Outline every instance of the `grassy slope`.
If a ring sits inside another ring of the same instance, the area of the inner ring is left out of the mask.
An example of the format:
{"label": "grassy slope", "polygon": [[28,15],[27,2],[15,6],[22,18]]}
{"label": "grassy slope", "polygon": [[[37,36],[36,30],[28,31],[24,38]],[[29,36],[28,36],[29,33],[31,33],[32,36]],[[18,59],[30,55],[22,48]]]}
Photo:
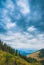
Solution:
{"label": "grassy slope", "polygon": [[[4,51],[0,50],[0,65],[41,65],[43,64],[39,63],[34,62],[36,63],[30,63],[23,59],[19,56],[16,56]],[[26,57],[32,57],[36,58],[36,56],[39,57],[37,56],[39,52],[37,52],[32,54],[31,54]]]}
{"label": "grassy slope", "polygon": [[0,51],[0,65],[42,65],[39,63],[29,63],[23,59],[18,56],[15,56],[9,53],[5,52],[1,50]]}
{"label": "grassy slope", "polygon": [[38,52],[35,52],[29,55],[27,55],[27,58],[31,57],[32,58],[36,59],[38,61],[44,60],[44,57],[40,58],[39,57],[40,51],[36,51]]}
{"label": "grassy slope", "polygon": [[15,56],[9,53],[5,52],[1,50],[0,51],[0,65],[32,65],[26,61],[18,56]]}

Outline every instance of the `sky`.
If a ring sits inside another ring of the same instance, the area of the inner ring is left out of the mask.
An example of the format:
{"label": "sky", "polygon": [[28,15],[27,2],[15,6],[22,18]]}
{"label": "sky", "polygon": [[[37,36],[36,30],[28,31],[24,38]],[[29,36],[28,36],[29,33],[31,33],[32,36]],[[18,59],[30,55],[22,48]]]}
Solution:
{"label": "sky", "polygon": [[16,49],[21,49],[28,50],[30,49],[33,50],[31,49],[36,50],[43,48],[44,48],[44,0],[0,0],[0,40],[1,40],[5,43],[6,43],[12,47]]}

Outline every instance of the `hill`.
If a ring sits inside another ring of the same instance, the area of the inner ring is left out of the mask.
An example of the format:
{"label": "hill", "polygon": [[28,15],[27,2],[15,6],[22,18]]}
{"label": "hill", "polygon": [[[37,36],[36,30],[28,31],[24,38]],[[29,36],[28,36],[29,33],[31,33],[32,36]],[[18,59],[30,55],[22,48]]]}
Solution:
{"label": "hill", "polygon": [[[36,54],[34,55],[34,53],[33,53],[29,55],[27,57],[26,56],[22,56],[18,51],[18,50],[15,50],[12,48],[5,43],[2,42],[0,39],[0,65],[42,65],[41,62],[43,63],[44,60],[44,54],[43,53],[44,53],[44,49],[43,49],[43,52],[42,52],[42,50],[41,50],[41,53],[39,54],[40,51],[37,52],[35,52]],[[42,58],[42,61],[40,62],[36,58],[36,57],[38,58],[38,56],[37,55],[39,55],[40,58]],[[36,57],[34,57],[36,55]],[[33,58],[35,58],[33,59]],[[42,54],[41,53],[42,53]],[[36,60],[35,59],[36,59]],[[37,61],[36,60],[37,60]],[[30,62],[31,61],[31,62]]]}
{"label": "hill", "polygon": [[5,52],[1,50],[0,51],[0,65],[32,65],[26,61],[18,56],[13,55],[9,53]]}
{"label": "hill", "polygon": [[26,57],[30,63],[30,58],[32,62],[39,62],[43,65],[44,65],[44,49],[41,49],[33,53],[26,56]]}
{"label": "hill", "polygon": [[42,49],[38,51],[28,55],[27,56],[28,59],[30,57],[36,59],[37,61],[44,60],[44,49]]}
{"label": "hill", "polygon": [[4,51],[0,50],[0,65],[42,65],[39,63],[30,63],[28,62],[24,59],[19,56],[16,56]]}
{"label": "hill", "polygon": [[15,50],[9,46],[5,43],[3,43],[0,39],[0,65],[31,65],[31,63],[27,62],[27,61],[20,57],[20,55],[17,50]]}

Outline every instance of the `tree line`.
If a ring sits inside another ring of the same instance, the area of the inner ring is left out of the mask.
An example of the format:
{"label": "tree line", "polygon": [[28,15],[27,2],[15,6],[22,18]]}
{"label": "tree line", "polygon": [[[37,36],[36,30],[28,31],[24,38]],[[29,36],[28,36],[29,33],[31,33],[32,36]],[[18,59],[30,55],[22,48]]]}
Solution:
{"label": "tree line", "polygon": [[12,54],[18,55],[19,54],[18,50],[16,50],[11,47],[5,43],[3,43],[0,39],[0,50],[2,50],[8,52]]}

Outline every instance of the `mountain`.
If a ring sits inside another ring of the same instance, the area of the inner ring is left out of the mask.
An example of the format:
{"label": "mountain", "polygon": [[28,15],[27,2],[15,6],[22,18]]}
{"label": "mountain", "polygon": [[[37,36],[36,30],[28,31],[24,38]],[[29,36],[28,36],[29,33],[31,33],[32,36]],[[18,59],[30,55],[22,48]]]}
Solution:
{"label": "mountain", "polygon": [[20,54],[25,56],[32,53],[36,51],[36,50],[24,49],[19,49],[17,50],[21,53]]}
{"label": "mountain", "polygon": [[30,57],[35,59],[38,60],[38,61],[43,59],[44,61],[44,49],[42,49],[36,52],[32,52],[34,53],[27,55],[27,59],[28,58]]}
{"label": "mountain", "polygon": [[[43,65],[44,65],[44,49],[41,49],[33,53],[26,56],[26,57],[30,63],[32,61],[33,62],[39,62]],[[31,58],[31,61],[30,60]]]}

